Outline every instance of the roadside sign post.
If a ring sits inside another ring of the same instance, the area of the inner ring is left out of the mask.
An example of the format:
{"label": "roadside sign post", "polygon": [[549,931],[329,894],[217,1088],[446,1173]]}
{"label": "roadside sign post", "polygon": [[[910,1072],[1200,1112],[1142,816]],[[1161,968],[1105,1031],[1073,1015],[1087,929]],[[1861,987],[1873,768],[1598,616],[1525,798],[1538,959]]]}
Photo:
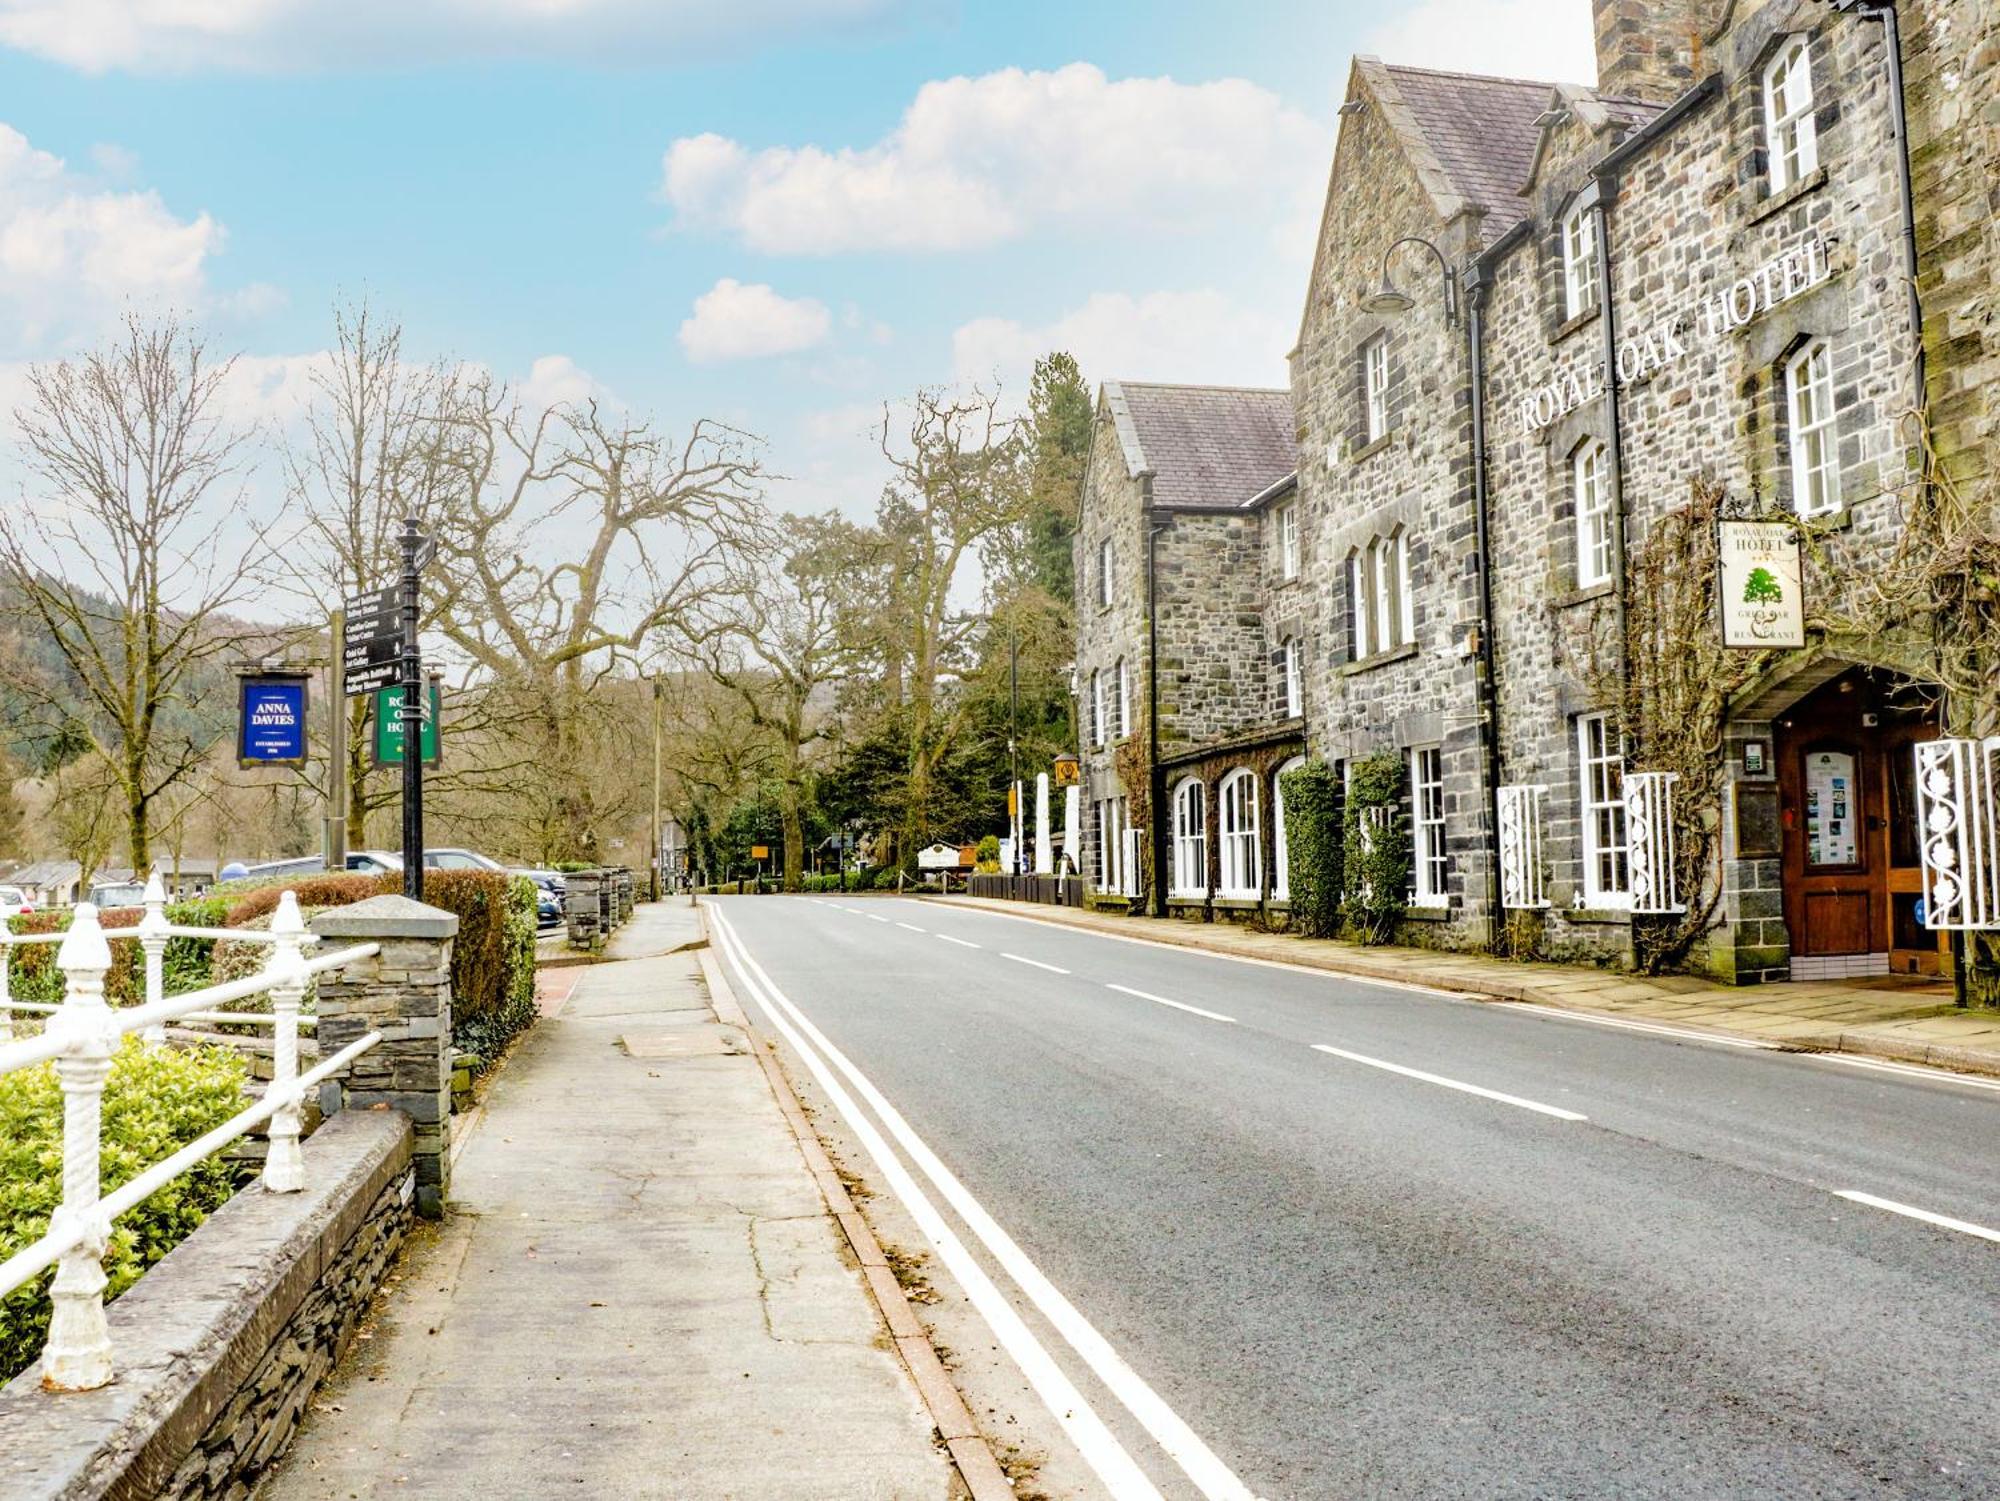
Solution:
{"label": "roadside sign post", "polygon": [[239,674],[238,762],[241,767],[281,765],[303,766],[307,759],[308,674],[297,670],[248,670]]}
{"label": "roadside sign post", "polygon": [[[403,693],[400,706],[405,752],[402,769],[402,847],[404,896],[421,902],[424,890],[423,839],[422,673],[418,639],[420,570],[425,548],[434,550],[434,542],[422,535],[416,517],[406,517],[401,538],[402,559],[400,679]],[[410,746],[418,747],[418,754],[407,753]]]}
{"label": "roadside sign post", "polygon": [[[370,719],[371,761],[377,767],[399,767],[404,760],[406,747],[401,709],[403,689],[399,683],[375,692]],[[437,768],[441,763],[440,729],[442,701],[442,687],[439,673],[432,671],[427,674],[425,690],[420,700],[423,715],[419,744],[422,761],[427,768]]]}

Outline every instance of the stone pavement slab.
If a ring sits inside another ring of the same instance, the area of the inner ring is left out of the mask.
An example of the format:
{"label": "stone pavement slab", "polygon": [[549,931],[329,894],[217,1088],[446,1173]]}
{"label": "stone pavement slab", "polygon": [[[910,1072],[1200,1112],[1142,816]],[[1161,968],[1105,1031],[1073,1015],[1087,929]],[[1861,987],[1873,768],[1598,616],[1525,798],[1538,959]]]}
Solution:
{"label": "stone pavement slab", "polygon": [[1783,982],[1754,986],[1724,986],[1689,976],[1642,977],[1596,969],[1391,946],[1372,947],[1178,919],[1164,920],[984,898],[950,896],[938,900],[1195,949],[1279,961],[1367,978],[1419,984],[1475,996],[1710,1028],[1812,1050],[1849,1052],[2000,1076],[2000,1012],[1953,1007],[1948,986],[1877,977],[1853,982]]}
{"label": "stone pavement slab", "polygon": [[955,1473],[756,1059],[746,1053],[631,1057],[619,1039],[690,1030],[685,1013],[703,1011],[692,1031],[720,1035],[692,952],[661,952],[699,938],[697,914],[642,907],[613,943],[656,956],[587,966],[565,1007],[526,1038],[487,1096],[484,1119],[457,1161],[450,1217],[407,1261],[372,1330],[319,1399],[284,1467],[259,1493],[279,1501],[365,1501],[379,1497],[523,1497],[928,1501],[957,1493]]}

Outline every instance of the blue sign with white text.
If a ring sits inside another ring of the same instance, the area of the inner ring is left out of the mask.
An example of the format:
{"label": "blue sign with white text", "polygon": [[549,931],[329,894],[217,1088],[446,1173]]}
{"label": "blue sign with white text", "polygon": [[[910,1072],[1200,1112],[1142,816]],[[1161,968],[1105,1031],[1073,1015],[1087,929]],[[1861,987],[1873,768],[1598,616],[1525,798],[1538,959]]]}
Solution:
{"label": "blue sign with white text", "polygon": [[303,675],[247,676],[240,680],[239,761],[246,765],[303,764],[307,754],[307,681]]}

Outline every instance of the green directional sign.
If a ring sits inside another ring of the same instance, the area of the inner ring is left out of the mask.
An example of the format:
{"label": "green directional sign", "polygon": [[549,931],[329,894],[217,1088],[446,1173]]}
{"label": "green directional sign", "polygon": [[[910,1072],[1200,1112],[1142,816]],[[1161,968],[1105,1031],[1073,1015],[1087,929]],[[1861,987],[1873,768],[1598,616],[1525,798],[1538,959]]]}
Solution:
{"label": "green directional sign", "polygon": [[[404,757],[404,727],[401,720],[402,685],[377,689],[373,706],[373,760],[379,766],[401,765]],[[440,759],[441,683],[434,677],[429,680],[420,732],[422,760],[426,766],[438,766]]]}

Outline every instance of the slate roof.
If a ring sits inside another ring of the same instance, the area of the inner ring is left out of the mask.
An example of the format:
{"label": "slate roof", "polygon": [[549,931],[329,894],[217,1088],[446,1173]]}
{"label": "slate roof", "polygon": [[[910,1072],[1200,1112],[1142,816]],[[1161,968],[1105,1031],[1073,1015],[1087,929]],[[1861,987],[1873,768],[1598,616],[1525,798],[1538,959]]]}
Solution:
{"label": "slate roof", "polygon": [[1385,69],[1459,195],[1487,211],[1481,226],[1482,238],[1490,245],[1527,214],[1520,190],[1532,168],[1541,132],[1534,120],[1550,105],[1553,83],[1389,65]]}
{"label": "slate roof", "polygon": [[1107,382],[1105,389],[1125,449],[1129,472],[1151,474],[1151,500],[1156,507],[1222,511],[1239,509],[1293,475],[1297,465],[1297,443],[1290,390],[1120,382]]}

